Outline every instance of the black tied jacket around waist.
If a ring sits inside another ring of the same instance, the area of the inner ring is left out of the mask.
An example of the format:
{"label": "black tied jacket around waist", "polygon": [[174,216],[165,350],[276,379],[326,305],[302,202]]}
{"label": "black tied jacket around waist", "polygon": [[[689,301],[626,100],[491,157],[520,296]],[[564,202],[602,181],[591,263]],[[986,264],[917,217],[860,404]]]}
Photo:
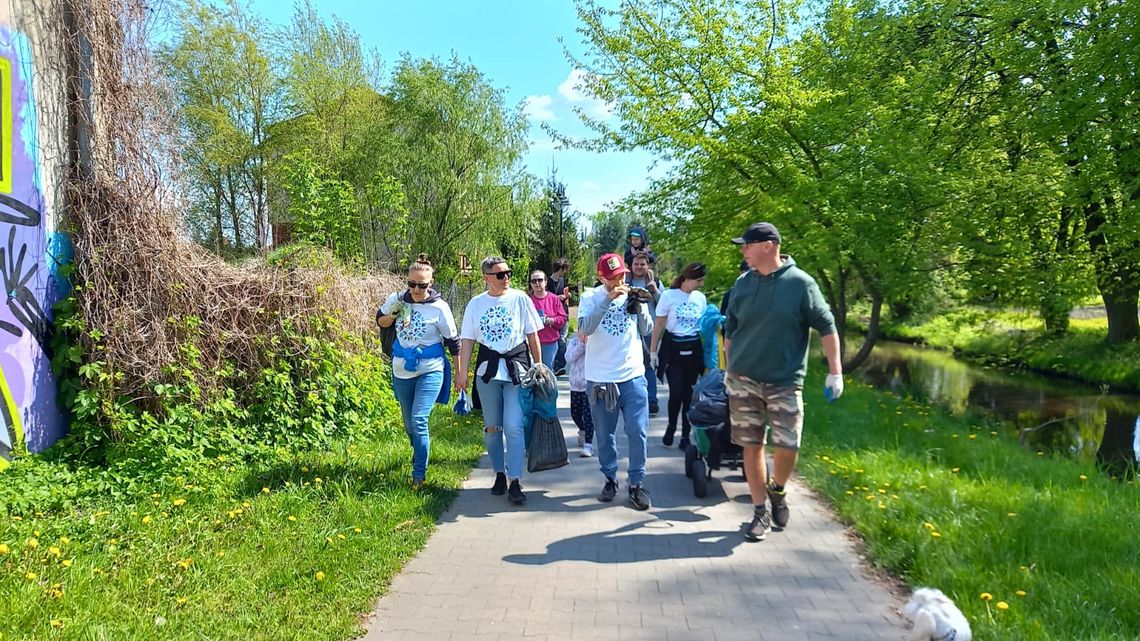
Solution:
{"label": "black tied jacket around waist", "polygon": [[[676,360],[678,364],[688,359],[695,358],[697,363],[700,363],[703,370],[703,345],[699,335],[688,337],[678,337],[669,332],[664,331],[658,353],[658,365],[656,373],[659,380],[664,381],[670,362]],[[692,355],[681,355],[681,351],[692,352]]]}
{"label": "black tied jacket around waist", "polygon": [[488,363],[487,368],[480,378],[485,383],[489,383],[497,373],[500,361],[505,359],[508,365],[507,370],[513,385],[520,385],[519,368],[514,366],[516,364],[521,365],[524,370],[529,369],[531,363],[528,345],[525,339],[522,343],[504,353],[498,352],[484,345],[480,344],[476,360],[475,371],[477,372],[481,363]]}

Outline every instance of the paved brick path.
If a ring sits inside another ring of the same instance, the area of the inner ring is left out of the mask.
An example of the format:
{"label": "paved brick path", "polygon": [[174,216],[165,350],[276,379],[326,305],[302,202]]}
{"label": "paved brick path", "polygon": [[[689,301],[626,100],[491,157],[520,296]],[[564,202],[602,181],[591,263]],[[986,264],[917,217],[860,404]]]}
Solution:
{"label": "paved brick path", "polygon": [[[618,500],[606,505],[595,500],[604,481],[595,458],[582,459],[572,447],[570,466],[523,477],[528,503],[520,509],[487,491],[494,479],[485,455],[420,555],[396,578],[368,624],[367,640],[607,640],[809,641],[819,639],[858,641],[898,640],[904,637],[897,599],[862,575],[857,557],[842,528],[794,482],[789,492],[791,511],[789,528],[755,544],[743,541],[740,531],[752,513],[747,488],[739,472],[716,471],[706,499],[695,499],[680,450],[663,448],[664,414],[652,419],[646,484],[655,506],[647,512],[637,512],[626,504],[625,461],[621,460]],[[568,390],[564,382],[559,406],[569,444],[576,445],[576,431],[568,415]],[[664,410],[667,390],[662,388],[661,405]],[[619,430],[619,453],[626,445]]]}

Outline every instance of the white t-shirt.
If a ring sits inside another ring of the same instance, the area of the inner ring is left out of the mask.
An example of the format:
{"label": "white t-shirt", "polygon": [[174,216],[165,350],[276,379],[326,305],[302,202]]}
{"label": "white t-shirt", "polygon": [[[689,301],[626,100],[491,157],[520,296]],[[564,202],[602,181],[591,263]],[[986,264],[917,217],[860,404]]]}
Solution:
{"label": "white t-shirt", "polygon": [[[509,351],[525,341],[528,334],[538,332],[543,326],[533,302],[523,291],[508,288],[502,295],[494,297],[487,291],[472,298],[465,308],[460,335],[460,339],[470,339],[501,353]],[[505,381],[511,380],[506,368],[506,360],[500,360],[499,370],[493,379]],[[484,373],[485,363],[475,373],[479,377]]]}
{"label": "white t-shirt", "polygon": [[[428,346],[440,342],[445,338],[455,338],[458,334],[452,312],[446,302],[441,299],[430,303],[412,303],[410,323],[406,328],[397,318],[395,324],[397,339],[403,347],[409,348]],[[403,379],[413,378],[426,373],[444,370],[444,358],[433,358],[419,359],[416,371],[409,371],[404,368],[405,359],[393,355],[392,368],[395,377]],[[380,309],[382,313],[388,314],[391,307],[403,294],[390,294]]]}
{"label": "white t-shirt", "polygon": [[700,319],[706,309],[707,303],[705,295],[701,292],[696,290],[686,293],[680,289],[668,289],[662,294],[655,309],[657,317],[667,317],[666,330],[672,334],[679,337],[696,336],[700,329]]}
{"label": "white t-shirt", "polygon": [[637,316],[628,313],[625,308],[627,297],[622,295],[612,301],[608,301],[608,292],[604,286],[598,286],[582,294],[579,305],[579,322],[590,315],[598,306],[607,306],[606,312],[597,328],[590,335],[586,345],[585,374],[587,380],[596,383],[622,383],[644,375],[643,346],[638,330]]}

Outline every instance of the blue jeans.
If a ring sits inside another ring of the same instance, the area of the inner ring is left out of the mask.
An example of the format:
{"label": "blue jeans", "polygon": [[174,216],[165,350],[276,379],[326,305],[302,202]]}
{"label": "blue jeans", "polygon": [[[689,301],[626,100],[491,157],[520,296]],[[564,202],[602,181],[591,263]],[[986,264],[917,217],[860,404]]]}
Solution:
{"label": "blue jeans", "polygon": [[[485,427],[484,438],[485,444],[492,466],[496,472],[505,472],[509,479],[521,478],[525,461],[525,452],[522,410],[519,401],[519,388],[510,382],[493,380],[485,384],[480,376],[475,383],[480,396]],[[504,440],[506,449],[504,455]]]}
{"label": "blue jeans", "polygon": [[546,343],[541,343],[541,359],[544,365],[552,369],[559,346],[559,342]]}
{"label": "blue jeans", "polygon": [[618,456],[616,436],[616,429],[620,414],[623,421],[629,449],[629,486],[639,485],[644,478],[647,455],[648,402],[645,377],[638,377],[617,385],[619,395],[615,411],[607,411],[605,400],[595,400],[593,389],[598,383],[590,381],[587,385],[591,401],[591,412],[595,430],[595,446],[602,473],[608,478],[615,480],[618,468],[617,461]]}
{"label": "blue jeans", "polygon": [[568,341],[567,339],[568,335],[569,321],[560,331],[557,350],[552,368],[557,371],[566,367],[565,354]]}
{"label": "blue jeans", "polygon": [[646,371],[645,378],[647,385],[647,391],[648,401],[652,403],[657,403],[657,389],[658,383],[656,371],[650,368],[650,357],[647,343],[643,350],[643,358],[644,366]]}
{"label": "blue jeans", "polygon": [[441,371],[426,373],[411,379],[393,378],[393,390],[401,408],[404,426],[413,450],[413,480],[425,480],[430,451],[429,418],[442,386],[444,373]]}

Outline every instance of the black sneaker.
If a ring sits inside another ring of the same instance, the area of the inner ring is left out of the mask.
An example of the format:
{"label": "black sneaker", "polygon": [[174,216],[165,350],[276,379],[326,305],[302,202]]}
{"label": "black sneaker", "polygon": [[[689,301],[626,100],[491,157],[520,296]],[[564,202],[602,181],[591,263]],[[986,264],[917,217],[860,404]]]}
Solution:
{"label": "black sneaker", "polygon": [[690,441],[688,437],[682,437],[679,442],[679,449],[682,451],[687,451],[690,445]]}
{"label": "black sneaker", "polygon": [[668,426],[662,438],[662,442],[664,446],[669,447],[673,446],[674,438],[674,434],[676,430],[676,426]]}
{"label": "black sneaker", "polygon": [[555,371],[555,376],[562,376],[566,375],[567,371],[565,368],[560,368]]}
{"label": "black sneaker", "polygon": [[772,521],[775,526],[782,529],[786,527],[790,514],[786,498],[786,489],[779,491],[774,490],[773,486],[770,483],[767,487],[767,495],[771,510]]}
{"label": "black sneaker", "polygon": [[744,531],[744,538],[749,541],[755,542],[764,540],[771,529],[771,518],[766,510],[762,512],[755,513],[750,523]]}
{"label": "black sneaker", "polygon": [[491,493],[497,496],[505,494],[507,491],[507,479],[505,473],[501,472],[498,472],[493,486],[491,489]]}
{"label": "black sneaker", "polygon": [[659,406],[658,402],[654,400],[649,402],[649,412],[651,415],[655,415],[659,413]]}
{"label": "black sneaker", "polygon": [[599,501],[604,502],[610,502],[614,500],[618,488],[618,484],[614,479],[608,478],[604,487],[598,498]]}
{"label": "black sneaker", "polygon": [[648,492],[641,484],[629,487],[629,501],[632,507],[640,511],[648,510],[652,505]]}
{"label": "black sneaker", "polygon": [[508,497],[510,502],[517,505],[523,505],[526,501],[526,496],[522,491],[518,478],[510,482]]}

